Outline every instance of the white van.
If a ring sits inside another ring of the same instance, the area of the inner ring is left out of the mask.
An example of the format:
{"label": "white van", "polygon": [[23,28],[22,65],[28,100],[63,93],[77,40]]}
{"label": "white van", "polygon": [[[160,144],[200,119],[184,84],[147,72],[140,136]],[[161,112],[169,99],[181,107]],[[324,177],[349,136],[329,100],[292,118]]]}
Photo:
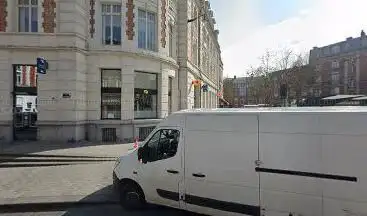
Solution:
{"label": "white van", "polygon": [[140,146],[138,150],[134,150],[118,159],[113,172],[114,182],[121,195],[121,202],[126,208],[139,207],[146,202],[162,205],[210,215],[297,216],[367,216],[367,109],[355,107],[293,108],[220,109],[214,110],[193,110],[181,111],[173,114],[161,122]]}

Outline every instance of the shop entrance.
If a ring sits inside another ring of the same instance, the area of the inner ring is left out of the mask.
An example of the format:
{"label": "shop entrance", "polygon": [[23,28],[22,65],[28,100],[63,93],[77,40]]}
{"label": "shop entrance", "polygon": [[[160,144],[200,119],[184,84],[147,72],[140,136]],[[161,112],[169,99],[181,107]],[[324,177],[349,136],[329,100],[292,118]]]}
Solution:
{"label": "shop entrance", "polygon": [[35,65],[14,65],[13,68],[13,109],[13,139],[21,141],[31,141],[37,140],[38,129],[36,124],[37,120],[37,71]]}

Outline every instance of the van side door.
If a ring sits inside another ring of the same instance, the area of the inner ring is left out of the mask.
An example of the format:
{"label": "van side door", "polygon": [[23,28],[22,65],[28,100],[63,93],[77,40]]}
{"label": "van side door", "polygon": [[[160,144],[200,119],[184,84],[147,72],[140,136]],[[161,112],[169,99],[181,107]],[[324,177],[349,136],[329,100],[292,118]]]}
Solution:
{"label": "van side door", "polygon": [[168,127],[170,128],[161,128],[155,131],[155,132],[142,148],[144,148],[145,163],[141,163],[140,169],[138,173],[139,182],[144,191],[146,200],[151,203],[169,206],[176,208],[180,208],[179,199],[179,185],[180,181],[183,181],[183,170],[181,154],[182,150],[181,140],[182,134],[180,128]]}

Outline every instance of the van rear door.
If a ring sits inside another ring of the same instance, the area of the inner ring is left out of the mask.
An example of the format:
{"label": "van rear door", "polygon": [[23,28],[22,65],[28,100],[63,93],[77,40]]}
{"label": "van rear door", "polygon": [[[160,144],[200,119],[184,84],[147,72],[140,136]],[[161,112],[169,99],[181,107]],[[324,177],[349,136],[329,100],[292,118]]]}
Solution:
{"label": "van rear door", "polygon": [[236,114],[209,114],[186,116],[185,141],[185,202],[188,210],[211,215],[260,215],[259,198],[259,176],[255,169],[255,163],[258,159],[258,122],[256,113]]}

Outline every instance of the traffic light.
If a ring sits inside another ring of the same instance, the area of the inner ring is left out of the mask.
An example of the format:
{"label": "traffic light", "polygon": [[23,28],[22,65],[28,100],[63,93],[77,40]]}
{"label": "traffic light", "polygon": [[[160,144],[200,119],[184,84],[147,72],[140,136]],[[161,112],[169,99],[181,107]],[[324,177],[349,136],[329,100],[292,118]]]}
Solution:
{"label": "traffic light", "polygon": [[37,73],[44,74],[46,74],[46,70],[48,69],[48,62],[44,59],[46,58],[40,57],[38,57],[37,60]]}

